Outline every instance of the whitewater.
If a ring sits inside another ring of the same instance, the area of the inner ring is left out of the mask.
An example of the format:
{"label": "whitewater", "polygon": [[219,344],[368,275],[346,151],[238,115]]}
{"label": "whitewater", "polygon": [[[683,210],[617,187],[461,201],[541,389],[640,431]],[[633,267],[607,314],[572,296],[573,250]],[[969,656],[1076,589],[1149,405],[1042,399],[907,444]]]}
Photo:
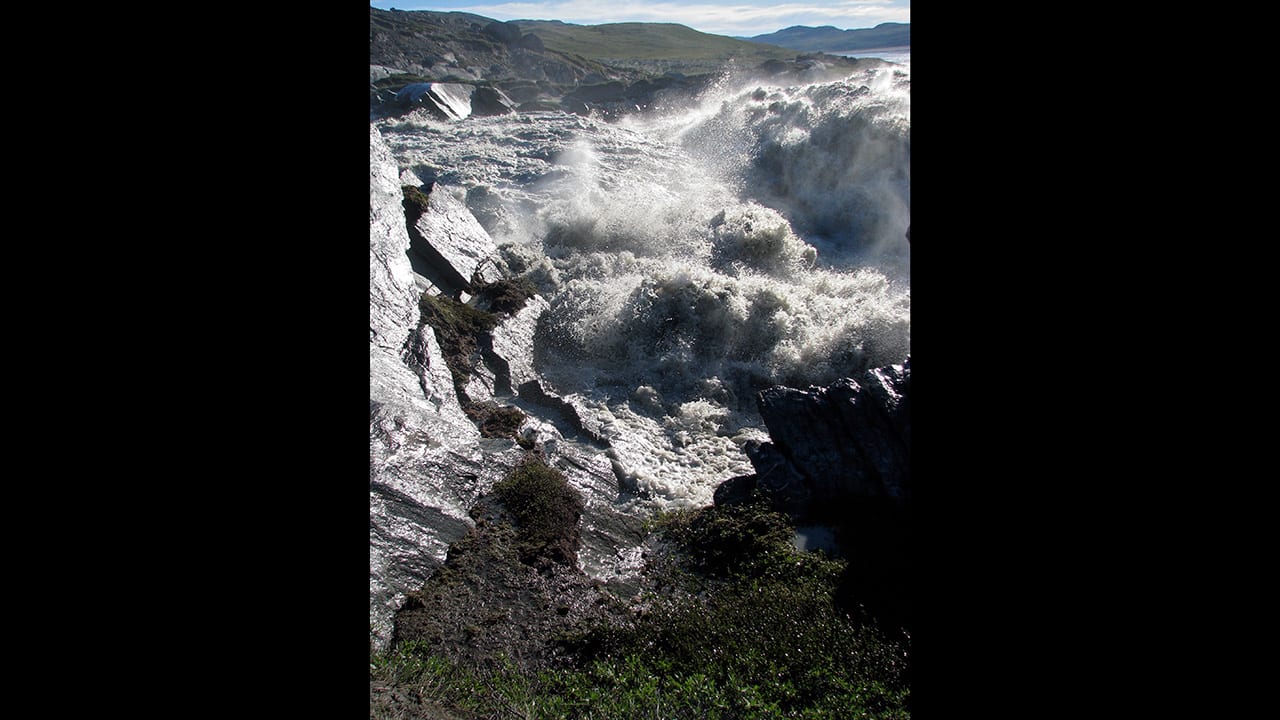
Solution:
{"label": "whitewater", "polygon": [[[435,184],[461,198],[498,245],[506,272],[532,280],[547,303],[534,332],[532,362],[545,387],[570,402],[607,447],[608,459],[625,490],[618,503],[636,511],[709,504],[719,482],[754,472],[743,449],[747,442],[768,440],[756,406],[756,393],[776,383],[801,388],[829,383],[871,367],[903,363],[910,349],[910,62],[790,85],[729,74],[699,97],[611,120],[554,111],[443,121],[420,113],[373,121],[406,177]],[[565,442],[587,442],[566,433]]]}

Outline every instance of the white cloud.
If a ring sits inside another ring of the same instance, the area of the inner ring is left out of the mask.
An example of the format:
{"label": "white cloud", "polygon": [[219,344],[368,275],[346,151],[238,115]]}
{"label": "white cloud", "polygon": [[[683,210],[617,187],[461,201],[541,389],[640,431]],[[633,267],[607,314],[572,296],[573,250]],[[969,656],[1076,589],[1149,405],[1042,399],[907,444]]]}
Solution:
{"label": "white cloud", "polygon": [[728,35],[754,35],[767,33],[794,25],[832,25],[842,28],[868,28],[883,22],[910,22],[910,8],[890,4],[889,0],[849,0],[827,3],[816,1],[767,5],[670,2],[638,2],[631,0],[604,3],[597,0],[548,0],[544,2],[511,2],[448,8],[453,11],[468,12],[500,20],[523,19],[553,19],[582,24],[595,24],[617,22],[669,22],[683,24],[705,32]]}

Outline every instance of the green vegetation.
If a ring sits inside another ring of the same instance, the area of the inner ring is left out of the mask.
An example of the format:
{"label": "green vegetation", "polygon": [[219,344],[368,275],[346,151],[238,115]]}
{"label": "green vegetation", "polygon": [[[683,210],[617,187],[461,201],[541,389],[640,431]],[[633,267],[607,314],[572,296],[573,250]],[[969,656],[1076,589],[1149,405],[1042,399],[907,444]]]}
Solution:
{"label": "green vegetation", "polygon": [[[482,286],[480,296],[489,298],[491,311],[483,310],[447,296],[424,293],[419,302],[422,324],[432,327],[452,377],[455,390],[463,410],[481,431],[482,436],[496,438],[515,438],[519,442],[518,431],[526,416],[521,410],[489,401],[477,403],[470,400],[465,392],[482,338],[497,326],[499,319],[495,312],[515,312],[534,292],[530,282],[500,280]],[[409,202],[409,193],[406,188],[406,210]]]}
{"label": "green vegetation", "polygon": [[498,319],[494,314],[478,309],[460,301],[443,295],[423,293],[419,305],[422,321],[434,329],[447,365],[452,373],[455,388],[461,393],[469,381],[473,357],[478,349],[478,338],[484,333],[488,333],[497,325]]}
{"label": "green vegetation", "polygon": [[667,23],[616,23],[596,25],[578,25],[549,21],[522,21],[515,21],[523,33],[535,33],[549,50],[578,55],[593,60],[633,59],[654,60],[699,60],[723,62],[732,58],[744,62],[757,63],[769,59],[789,60],[795,57],[796,51],[785,48],[700,32],[683,25]]}
{"label": "green vegetation", "polygon": [[530,562],[539,557],[546,557],[564,564],[575,563],[577,555],[578,524],[583,508],[582,497],[567,482],[560,471],[547,465],[538,456],[529,456],[525,461],[494,486],[493,492],[506,509],[515,516],[519,532],[518,548],[522,561]]}
{"label": "green vegetation", "polygon": [[387,77],[382,78],[372,83],[373,88],[378,89],[389,89],[397,92],[406,86],[412,84],[433,82],[432,79],[412,74],[393,74]]}
{"label": "green vegetation", "polygon": [[411,185],[403,185],[402,190],[403,198],[402,202],[405,212],[407,224],[411,227],[415,225],[423,214],[427,211],[430,197],[419,188]]}
{"label": "green vegetation", "polygon": [[519,444],[526,445],[518,435],[518,431],[526,416],[518,407],[502,406],[490,401],[476,403],[463,403],[463,410],[467,415],[478,427],[483,437],[498,438],[515,438]]}
{"label": "green vegetation", "polygon": [[472,285],[476,293],[487,305],[490,312],[506,314],[514,314],[523,308],[528,300],[538,293],[534,282],[526,277],[510,279],[502,279],[489,283],[483,283],[473,276]]}
{"label": "green vegetation", "polygon": [[[794,550],[787,519],[759,504],[678,512],[659,518],[650,526],[667,548],[649,568],[646,588],[629,609],[562,640],[575,659],[566,666],[522,667],[502,656],[481,661],[446,660],[429,644],[408,642],[373,660],[371,681],[419,691],[426,702],[442,704],[461,717],[592,718],[627,720],[640,717],[729,719],[816,718],[909,718],[908,639],[887,637],[871,619],[846,613],[833,598],[843,562]],[[530,489],[548,481],[525,478]]]}

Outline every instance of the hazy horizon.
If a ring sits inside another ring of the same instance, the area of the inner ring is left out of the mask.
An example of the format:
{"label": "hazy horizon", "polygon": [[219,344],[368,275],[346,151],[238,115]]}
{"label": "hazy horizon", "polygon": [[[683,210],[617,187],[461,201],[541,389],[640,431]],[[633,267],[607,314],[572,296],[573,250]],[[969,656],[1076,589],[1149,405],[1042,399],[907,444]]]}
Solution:
{"label": "hazy horizon", "polygon": [[695,2],[635,2],[631,0],[605,3],[597,0],[438,0],[434,2],[417,2],[413,0],[376,0],[369,4],[375,9],[424,10],[443,12],[464,12],[502,20],[558,20],[569,24],[592,25],[623,22],[677,23],[710,34],[747,37],[772,33],[793,26],[823,27],[832,26],[841,29],[868,29],[887,22],[910,23],[910,0],[803,0],[799,2],[774,3],[767,0],[699,0]]}

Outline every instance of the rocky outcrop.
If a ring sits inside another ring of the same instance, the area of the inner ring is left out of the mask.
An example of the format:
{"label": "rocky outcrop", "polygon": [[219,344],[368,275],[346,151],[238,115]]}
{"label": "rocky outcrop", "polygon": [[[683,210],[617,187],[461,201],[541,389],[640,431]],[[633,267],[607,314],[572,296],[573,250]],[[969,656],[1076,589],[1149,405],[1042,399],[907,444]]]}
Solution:
{"label": "rocky outcrop", "polygon": [[518,80],[541,81],[572,85],[590,73],[606,70],[600,63],[546,49],[542,39],[532,34],[524,34],[515,23],[490,20],[482,24],[473,21],[477,16],[458,13],[424,11],[394,12],[370,8],[370,63],[411,73],[423,79],[445,82],[471,82],[483,79],[495,83]]}
{"label": "rocky outcrop", "polygon": [[484,26],[482,33],[497,40],[505,45],[510,46],[519,43],[521,36],[521,32],[519,26],[513,23],[494,21]]}
{"label": "rocky outcrop", "polygon": [[464,200],[456,197],[452,189],[437,183],[422,187],[427,197],[427,208],[416,221],[409,233],[413,250],[422,262],[418,266],[421,272],[450,295],[470,289],[472,280],[479,270],[479,279],[490,283],[500,277],[493,262],[498,256],[497,245],[468,209]]}
{"label": "rocky outcrop", "polygon": [[395,102],[403,109],[407,110],[420,107],[443,119],[450,120],[458,120],[468,117],[471,113],[471,98],[476,86],[460,83],[415,83],[404,86],[395,96]]}
{"label": "rocky outcrop", "polygon": [[441,119],[452,121],[461,120],[471,116],[488,116],[515,113],[517,104],[498,88],[460,83],[428,82],[407,84],[395,93],[391,100],[387,102],[385,92],[377,96],[382,104],[392,106],[399,113],[421,108]]}
{"label": "rocky outcrop", "polygon": [[[370,641],[372,649],[385,649],[393,636],[395,612],[444,564],[450,546],[476,527],[470,512],[501,478],[524,460],[530,447],[540,451],[584,499],[577,566],[593,579],[625,585],[641,565],[636,550],[643,535],[639,522],[617,507],[622,493],[609,461],[597,448],[566,439],[556,427],[565,423],[547,404],[564,401],[542,390],[532,359],[533,334],[547,301],[536,295],[518,307],[505,305],[509,298],[483,296],[498,313],[498,322],[477,362],[490,377],[484,396],[499,403],[515,403],[528,413],[516,438],[485,438],[463,408],[434,328],[423,324],[419,303],[423,292],[420,271],[457,280],[496,276],[495,264],[480,262],[496,252],[492,241],[458,197],[443,187],[432,188],[421,216],[411,230],[407,220],[403,175],[375,125],[370,126]],[[429,240],[439,256],[429,264],[410,247]]]}
{"label": "rocky outcrop", "polygon": [[582,85],[565,94],[561,100],[561,107],[570,113],[587,114],[593,110],[606,117],[613,117],[639,110],[644,110],[678,100],[689,101],[713,82],[714,74],[700,74],[687,76],[680,73],[670,72],[658,77],[644,78],[628,84],[618,80]]}
{"label": "rocky outcrop", "polygon": [[481,116],[490,116],[516,113],[516,103],[501,90],[493,87],[482,86],[477,88],[473,94],[471,100],[472,115]]}
{"label": "rocky outcrop", "polygon": [[748,446],[747,453],[757,474],[728,481],[716,489],[716,504],[739,502],[757,489],[768,495],[775,506],[801,521],[822,521],[861,499],[902,503],[910,498],[910,358],[904,364],[869,370],[856,379],[844,378],[825,388],[796,389],[776,385],[759,393],[758,405],[772,441]]}
{"label": "rocky outcrop", "polygon": [[376,128],[370,129],[370,636],[373,646],[382,646],[390,639],[392,618],[406,592],[418,588],[444,558],[449,544],[461,537],[473,525],[467,512],[483,488],[495,481],[495,464],[480,451],[480,434],[463,412],[454,393],[451,377],[433,335],[419,332],[418,296],[408,255],[410,245],[397,166]]}
{"label": "rocky outcrop", "polygon": [[774,508],[789,515],[799,532],[831,538],[824,549],[845,557],[848,563],[840,578],[837,599],[845,608],[863,607],[887,627],[912,627],[912,525],[910,465],[910,358],[902,364],[865,371],[859,378],[844,378],[827,387],[802,390],[778,386],[760,392],[758,404],[772,441],[749,446],[746,451],[757,474],[734,478],[721,484],[715,492],[715,505],[745,504],[762,494]]}

